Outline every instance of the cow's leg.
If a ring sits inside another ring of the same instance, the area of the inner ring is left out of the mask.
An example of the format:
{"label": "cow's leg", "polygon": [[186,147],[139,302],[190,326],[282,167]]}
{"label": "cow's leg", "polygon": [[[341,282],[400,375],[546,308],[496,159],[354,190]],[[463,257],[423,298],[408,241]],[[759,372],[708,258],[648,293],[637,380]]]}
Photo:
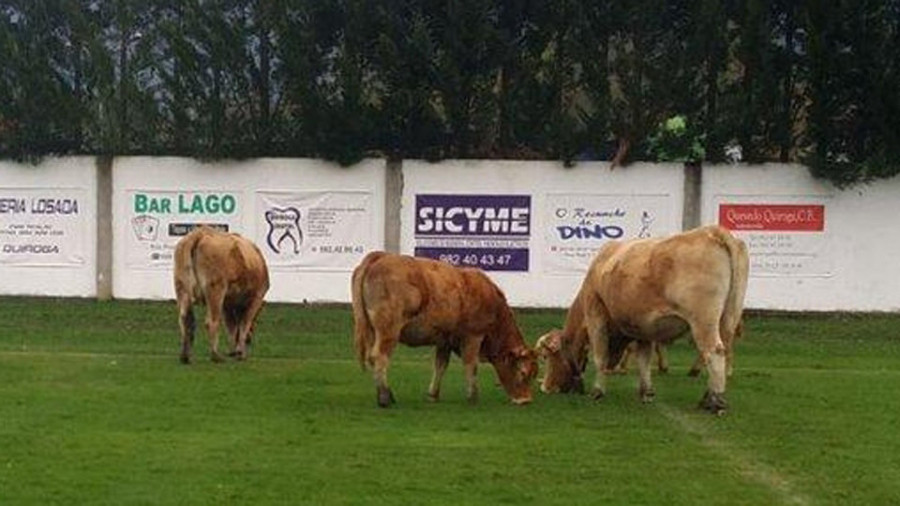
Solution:
{"label": "cow's leg", "polygon": [[627,345],[624,350],[618,363],[607,368],[607,374],[628,374],[628,364],[631,359],[631,356],[636,345],[633,341]]}
{"label": "cow's leg", "polygon": [[609,342],[606,318],[601,314],[598,301],[589,302],[589,309],[586,314],[585,323],[587,329],[595,367],[595,378],[592,390],[592,396],[596,401],[605,396],[606,390],[606,376],[605,371]]}
{"label": "cow's leg", "polygon": [[235,348],[235,355],[238,360],[243,360],[247,355],[247,348],[255,321],[264,304],[264,299],[262,295],[258,295],[253,297],[248,306],[238,313],[240,324],[237,342]]}
{"label": "cow's leg", "polygon": [[450,348],[438,346],[435,353],[433,373],[431,383],[429,387],[428,396],[432,401],[436,401],[439,399],[441,382],[449,362],[451,352]]}
{"label": "cow's leg", "polygon": [[688,373],[689,376],[694,377],[699,376],[702,370],[706,365],[704,361],[703,355],[698,351],[697,356],[691,368]]}
{"label": "cow's leg", "polygon": [[739,321],[734,329],[730,329],[723,327],[720,330],[721,335],[726,348],[726,376],[732,376],[734,360],[734,348],[736,341],[743,335],[743,321]]}
{"label": "cow's leg", "polygon": [[207,305],[206,324],[210,348],[210,357],[213,362],[221,362],[224,360],[218,350],[219,331],[219,327],[223,317],[223,307],[225,295],[225,289],[220,286],[215,287],[209,287],[206,300]]}
{"label": "cow's leg", "polygon": [[178,299],[179,323],[181,338],[181,348],[180,361],[185,364],[190,363],[191,348],[193,343],[196,324],[190,296],[186,294],[179,294]]}
{"label": "cow's leg", "polygon": [[227,333],[229,337],[230,351],[228,356],[235,356],[239,333],[240,331],[240,308],[233,306],[227,306],[224,311],[224,316]]}
{"label": "cow's leg", "polygon": [[390,357],[397,342],[400,330],[394,326],[388,326],[388,331],[381,330],[383,326],[373,322],[373,326],[375,329],[375,339],[372,347],[369,352],[369,362],[373,367],[373,375],[376,386],[377,402],[380,407],[387,407],[396,402],[392,391],[389,386],[387,379],[387,371],[390,361]]}
{"label": "cow's leg", "polygon": [[724,396],[726,385],[726,347],[720,336],[718,322],[711,324],[692,324],[691,327],[695,342],[700,353],[701,359],[705,362],[709,376],[707,390],[700,403],[700,407],[715,414],[723,414],[728,406]]}
{"label": "cow's leg", "polygon": [[477,403],[478,399],[477,367],[483,336],[469,336],[465,341],[461,351],[464,364],[465,373],[467,388],[467,398],[470,403]]}
{"label": "cow's leg", "polygon": [[667,355],[668,344],[660,342],[654,342],[653,347],[656,353],[657,359],[657,363],[658,371],[663,374],[667,373],[669,370]]}
{"label": "cow's leg", "polygon": [[636,341],[636,352],[639,374],[639,396],[641,401],[647,403],[652,402],[655,397],[655,392],[652,385],[651,372],[651,367],[652,355],[655,343],[648,341]]}

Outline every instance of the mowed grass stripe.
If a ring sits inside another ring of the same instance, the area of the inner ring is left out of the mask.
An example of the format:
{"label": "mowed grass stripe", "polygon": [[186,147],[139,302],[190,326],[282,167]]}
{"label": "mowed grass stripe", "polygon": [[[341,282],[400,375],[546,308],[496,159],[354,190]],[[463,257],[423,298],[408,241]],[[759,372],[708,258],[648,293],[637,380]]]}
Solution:
{"label": "mowed grass stripe", "polygon": [[[767,368],[740,368],[739,375],[763,375],[776,371],[818,375],[899,376],[900,376],[900,366],[896,369],[880,368],[848,368],[824,369],[820,367],[804,367],[776,366]],[[35,350],[0,350],[0,356],[36,356],[61,356],[91,358],[110,358],[139,356],[157,359],[163,361],[178,360],[178,356],[172,352],[164,354],[160,353],[117,353]],[[253,355],[251,349],[251,358],[247,361],[274,362],[335,364],[360,366],[356,358],[280,357],[276,356],[260,357]],[[400,351],[393,357],[391,363],[411,364],[431,371],[432,365],[430,354],[423,356],[418,353],[412,356],[406,356]],[[193,359],[193,365],[206,363],[208,358],[203,347],[199,356],[195,355]],[[480,363],[479,374],[492,374],[492,366],[488,363]],[[675,366],[669,374],[687,374],[687,368]],[[590,364],[585,377],[592,378],[593,368]],[[451,364],[458,363],[459,358],[454,355],[451,359]],[[630,374],[637,374],[636,366],[632,366]],[[658,372],[653,372],[655,378],[660,376]],[[235,365],[240,362],[231,360]],[[464,374],[461,369],[458,374]]]}
{"label": "mowed grass stripe", "polygon": [[661,413],[679,429],[697,439],[702,446],[709,448],[712,452],[712,462],[726,464],[736,469],[738,473],[750,481],[759,483],[769,488],[782,499],[783,504],[799,505],[803,506],[811,503],[809,498],[797,492],[792,480],[787,477],[784,473],[776,468],[766,465],[752,455],[747,455],[726,441],[710,436],[705,430],[704,425],[696,422],[694,417],[683,410],[671,406],[666,403],[660,403],[659,408]]}

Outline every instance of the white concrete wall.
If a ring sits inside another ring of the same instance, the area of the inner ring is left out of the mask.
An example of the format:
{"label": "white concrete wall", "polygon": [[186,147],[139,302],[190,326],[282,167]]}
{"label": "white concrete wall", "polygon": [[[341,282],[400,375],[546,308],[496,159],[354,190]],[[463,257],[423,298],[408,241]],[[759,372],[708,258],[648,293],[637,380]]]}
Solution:
{"label": "white concrete wall", "polygon": [[[782,310],[813,310],[900,311],[900,262],[896,255],[900,242],[900,229],[894,220],[900,213],[900,178],[840,190],[827,183],[813,179],[805,167],[769,164],[754,166],[704,166],[703,179],[703,223],[718,223],[718,204],[722,202],[762,204],[811,204],[824,206],[824,230],[808,232],[769,232],[768,235],[783,235],[785,252],[799,255],[797,269],[767,269],[759,263],[766,258],[758,256],[767,248],[758,249],[756,261],[751,246],[751,270],[746,305],[751,308]],[[778,253],[776,244],[768,253]]]}
{"label": "white concrete wall", "polygon": [[[560,265],[559,252],[554,253],[550,248],[563,242],[553,239],[554,227],[562,223],[555,216],[558,207],[571,213],[575,207],[601,212],[619,208],[625,216],[589,220],[591,225],[617,224],[624,228],[625,238],[634,237],[639,232],[635,221],[643,208],[653,209],[653,221],[649,231],[654,235],[666,235],[680,230],[683,204],[683,167],[679,164],[638,164],[610,171],[608,163],[580,163],[570,169],[557,162],[467,161],[447,161],[436,164],[418,161],[403,161],[404,186],[401,216],[401,251],[411,255],[415,248],[416,195],[529,195],[531,199],[531,223],[529,243],[529,272],[511,272],[489,271],[490,275],[504,290],[511,304],[518,306],[547,307],[569,306],[581,282],[590,257],[573,261],[568,267]],[[598,249],[604,240],[574,241],[586,248]],[[570,201],[570,206],[556,205]]]}
{"label": "white concrete wall", "polygon": [[[270,270],[271,288],[266,300],[288,302],[350,301],[349,280],[352,267],[365,252],[359,251],[349,252],[340,260],[329,265],[312,266],[304,264],[300,255],[284,261],[272,256],[265,246],[267,230],[263,198],[290,198],[338,192],[355,198],[366,196],[369,213],[356,213],[367,222],[357,231],[355,241],[367,249],[383,249],[384,211],[384,161],[368,160],[347,168],[316,160],[296,159],[265,159],[241,162],[231,161],[202,163],[191,159],[133,157],[116,159],[113,169],[114,250],[114,297],[162,299],[174,298],[171,258],[147,259],[155,251],[143,247],[135,238],[135,219],[159,219],[157,247],[166,246],[159,251],[163,257],[178,238],[166,237],[166,221],[228,223],[233,230],[255,241],[266,254]],[[194,196],[231,195],[238,208],[232,212],[181,213],[178,209],[182,204],[189,208]],[[170,199],[170,209],[139,208],[135,201],[137,193],[160,201]],[[316,230],[303,230],[305,248],[316,242]],[[344,242],[332,245],[343,248]],[[315,253],[303,251],[307,257]]]}
{"label": "white concrete wall", "polygon": [[[348,302],[350,271],[366,251],[385,248],[386,173],[384,160],[368,160],[347,169],[317,160],[275,159],[203,163],[189,159],[136,157],[115,159],[112,172],[113,296],[119,298],[172,299],[171,250],[177,237],[168,234],[183,223],[222,223],[254,240],[265,253],[273,281],[268,301]],[[437,164],[404,160],[400,220],[400,250],[404,253],[446,254],[447,247],[466,250],[457,260],[482,262],[515,306],[566,307],[576,292],[591,255],[614,232],[625,238],[668,235],[680,230],[684,197],[684,173],[681,165],[638,164],[610,171],[606,163],[581,163],[569,169],[556,162],[448,161]],[[892,220],[900,214],[900,177],[842,190],[812,178],[805,167],[785,165],[735,166],[704,166],[702,178],[702,222],[717,224],[730,209],[759,227],[735,231],[749,243],[752,265],[746,307],[779,310],[900,311],[900,263],[893,254],[900,246],[900,229]],[[94,157],[47,159],[38,165],[0,162],[0,295],[97,296],[97,285],[97,170]],[[818,214],[811,222],[769,225],[766,211],[792,208],[800,219]],[[78,201],[78,212],[41,212],[43,202],[65,200]],[[515,250],[517,260],[506,265],[495,247]],[[452,230],[484,227],[485,234],[465,235]],[[496,220],[481,220],[491,212]]]}
{"label": "white concrete wall", "polygon": [[[0,295],[25,295],[90,297],[96,295],[96,259],[97,255],[96,218],[97,187],[95,159],[90,157],[71,157],[67,158],[48,158],[37,165],[0,161],[0,199],[6,203],[0,205]],[[69,200],[70,206],[77,200],[77,210],[68,206],[64,213],[40,212],[50,210],[36,202],[45,200]],[[40,252],[28,253],[23,250],[40,244]]]}

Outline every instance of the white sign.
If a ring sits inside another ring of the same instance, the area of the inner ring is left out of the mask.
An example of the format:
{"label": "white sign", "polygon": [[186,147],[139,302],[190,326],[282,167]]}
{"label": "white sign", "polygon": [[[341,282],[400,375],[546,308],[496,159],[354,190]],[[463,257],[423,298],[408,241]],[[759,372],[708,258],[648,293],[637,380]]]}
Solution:
{"label": "white sign", "polygon": [[373,228],[373,212],[371,204],[371,193],[362,191],[261,191],[256,193],[257,235],[256,241],[264,255],[270,268],[288,270],[330,270],[351,271],[368,251],[376,247],[376,232]]}
{"label": "white sign", "polygon": [[126,235],[126,264],[133,268],[164,269],[172,268],[175,245],[180,239],[198,225],[204,224],[226,231],[239,232],[242,207],[242,193],[234,191],[176,191],[132,190],[127,192],[127,217],[129,229]]}
{"label": "white sign", "polygon": [[826,277],[833,275],[833,258],[829,252],[831,239],[826,226],[827,196],[716,196],[719,224],[747,243],[750,260],[750,276],[777,277],[810,276]]}
{"label": "white sign", "polygon": [[85,261],[85,240],[89,220],[85,219],[87,190],[76,188],[1,188],[0,193],[0,263],[27,266],[71,266],[82,265]]}
{"label": "white sign", "polygon": [[667,194],[657,195],[563,194],[546,194],[546,208],[544,217],[546,246],[544,271],[551,274],[584,273],[598,250],[609,240],[623,240],[668,235],[677,232],[673,197]]}

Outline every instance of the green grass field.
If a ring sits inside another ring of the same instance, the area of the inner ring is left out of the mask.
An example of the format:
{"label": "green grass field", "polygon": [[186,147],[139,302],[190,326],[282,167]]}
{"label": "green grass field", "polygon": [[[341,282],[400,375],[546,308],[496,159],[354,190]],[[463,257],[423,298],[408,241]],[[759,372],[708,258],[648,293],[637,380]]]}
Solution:
{"label": "green grass field", "polygon": [[[530,406],[512,407],[496,386],[488,363],[479,368],[482,393],[478,406],[466,403],[459,359],[452,361],[439,404],[424,400],[432,363],[429,349],[399,348],[389,374],[399,404],[387,410],[377,408],[370,374],[361,372],[350,348],[351,317],[347,308],[269,304],[262,313],[250,359],[244,363],[210,364],[204,332],[198,334],[194,365],[179,365],[175,303],[14,298],[0,298],[0,505],[45,504],[667,504],[900,504],[900,315],[830,316],[748,316],[746,338],[738,344],[735,372],[728,387],[729,413],[717,419],[696,409],[706,381],[686,377],[694,352],[684,339],[671,348],[672,372],[655,376],[657,402],[648,406],[637,402],[635,374],[611,377],[609,396],[598,404],[583,396],[548,396],[538,393]],[[529,342],[564,318],[561,311],[519,310],[516,315]]]}

